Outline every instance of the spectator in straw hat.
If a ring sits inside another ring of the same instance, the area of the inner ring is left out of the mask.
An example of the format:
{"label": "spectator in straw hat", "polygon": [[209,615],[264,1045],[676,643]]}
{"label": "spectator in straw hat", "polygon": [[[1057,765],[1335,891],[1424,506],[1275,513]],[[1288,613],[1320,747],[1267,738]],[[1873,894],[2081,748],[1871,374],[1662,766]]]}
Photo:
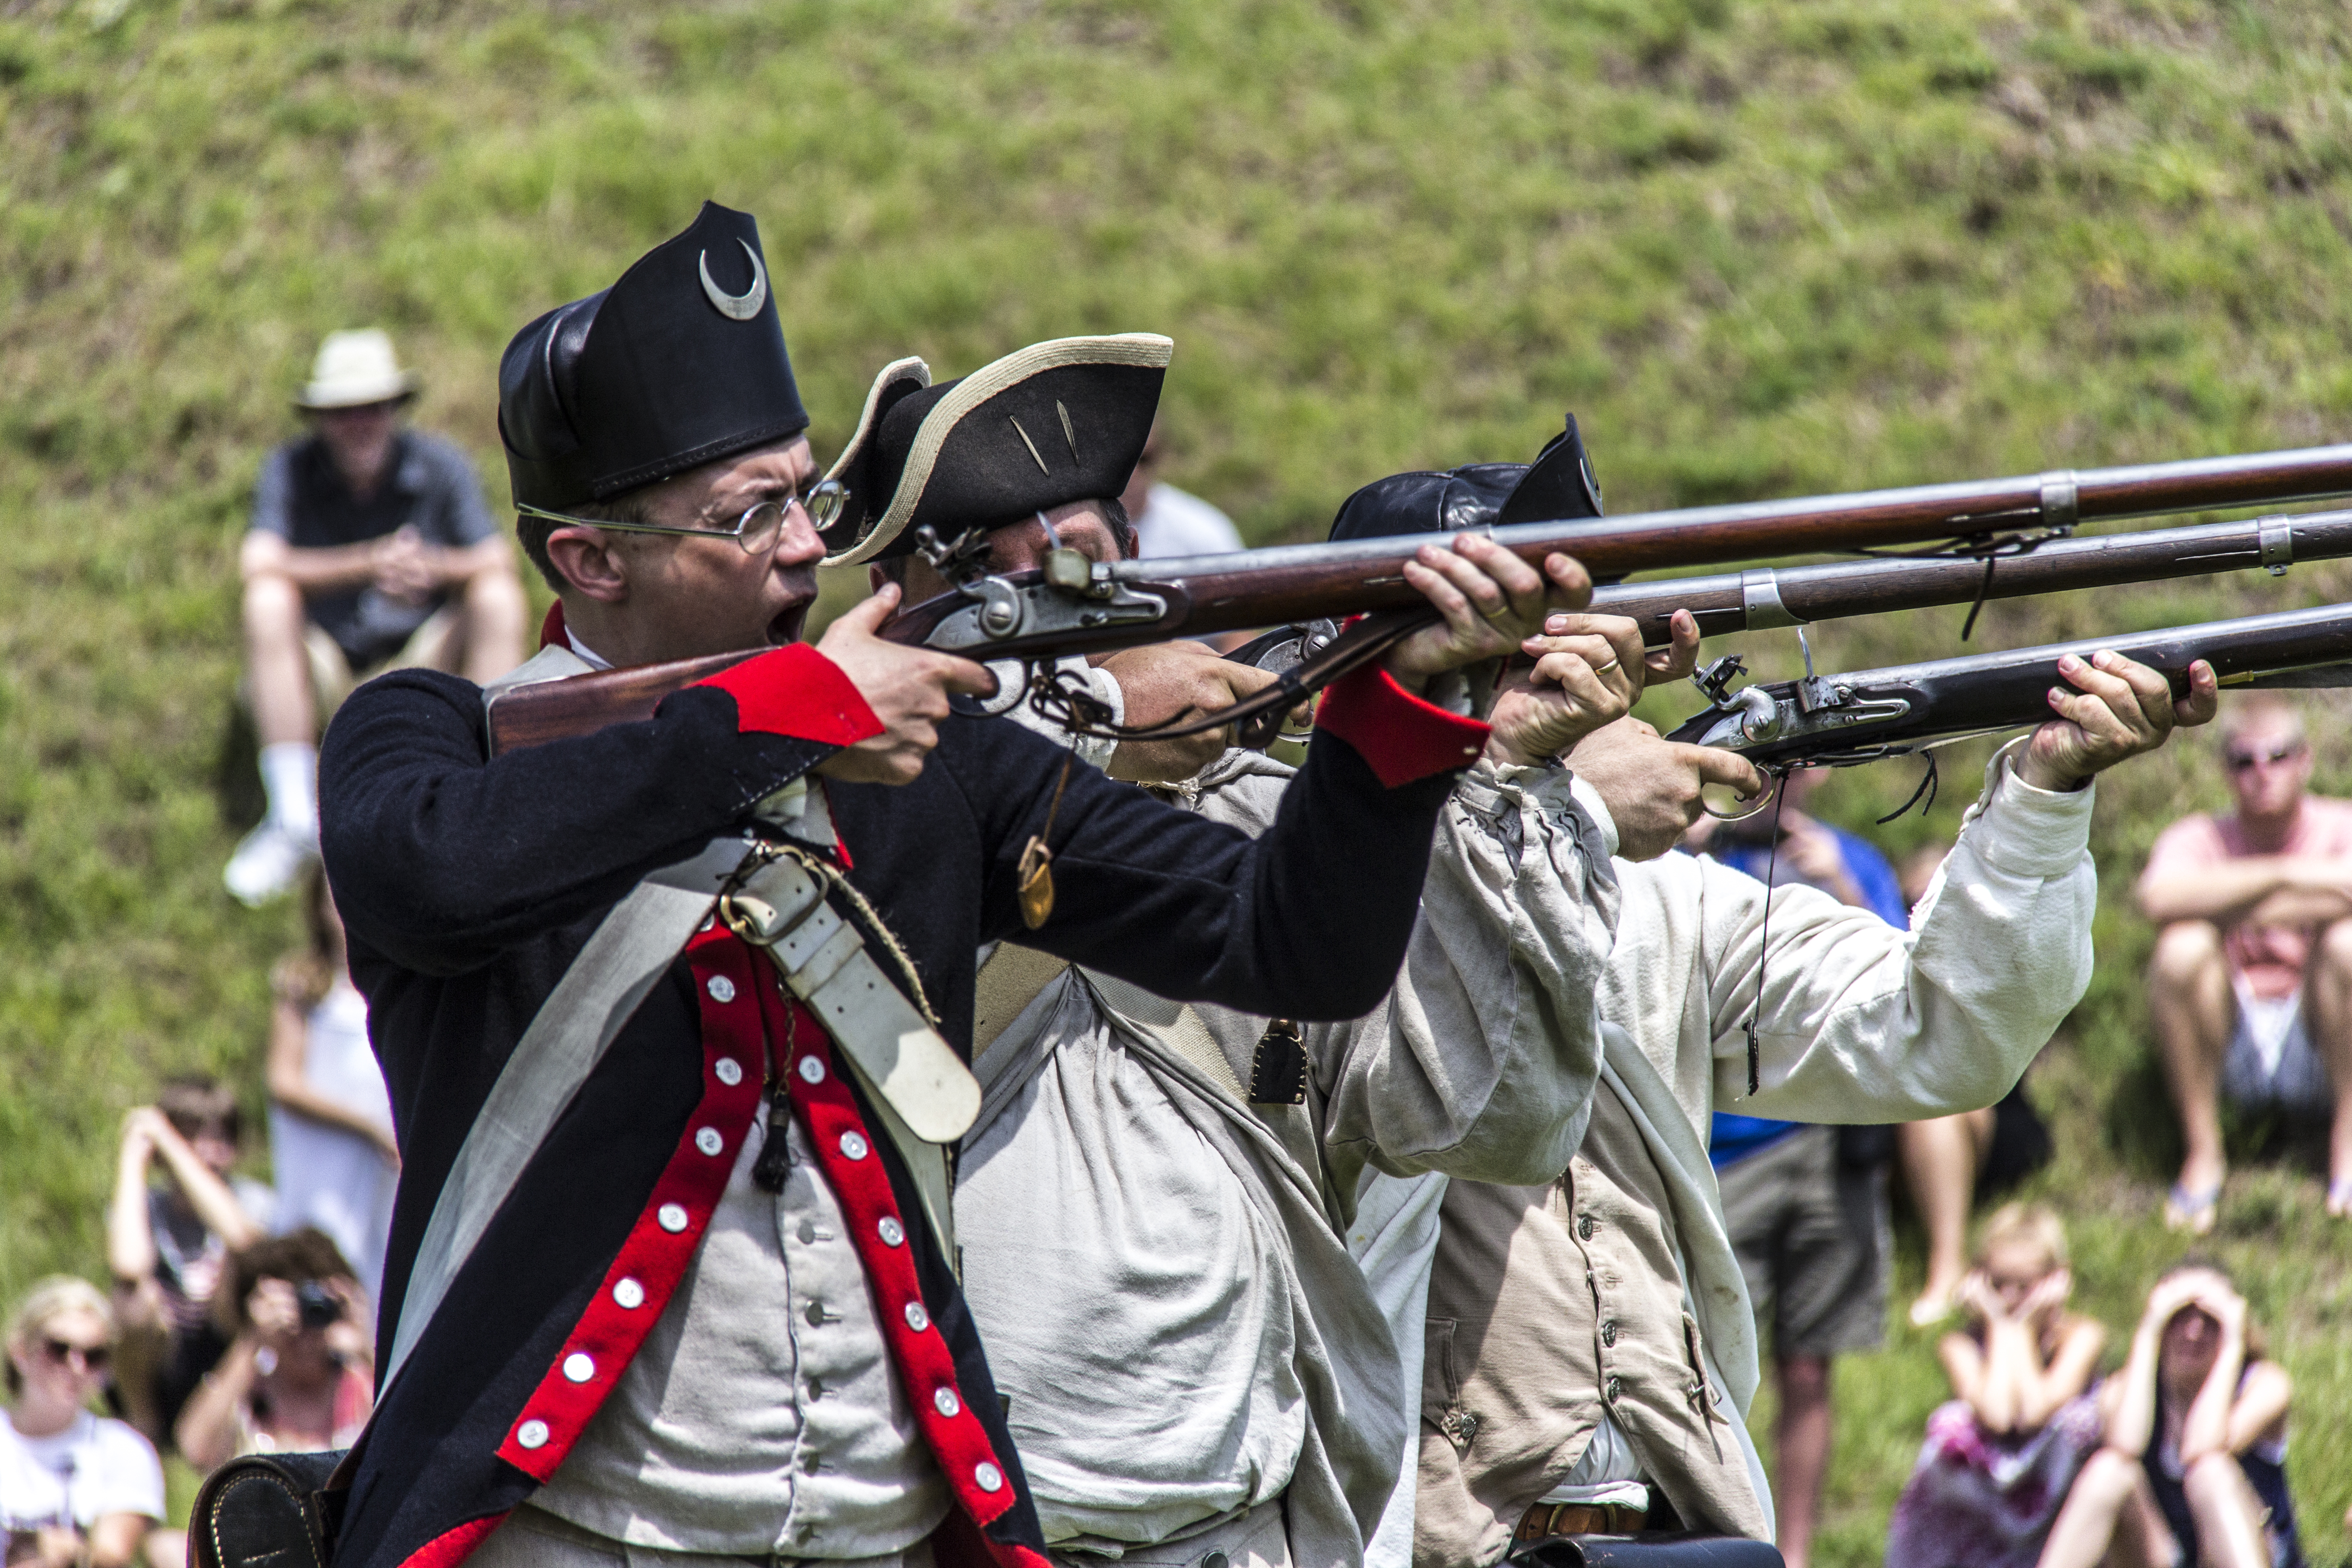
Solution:
{"label": "spectator in straw hat", "polygon": [[447,440],[401,426],[402,412],[416,387],[381,330],[330,332],[295,405],[310,419],[311,434],[274,450],[263,467],[240,559],[248,689],[258,735],[268,815],[235,853],[224,878],[233,895],[254,905],[283,894],[316,851],[316,740],[321,721],[358,681],[389,668],[430,667],[487,680],[520,662],[525,605],[509,547],[485,505],[467,458]]}

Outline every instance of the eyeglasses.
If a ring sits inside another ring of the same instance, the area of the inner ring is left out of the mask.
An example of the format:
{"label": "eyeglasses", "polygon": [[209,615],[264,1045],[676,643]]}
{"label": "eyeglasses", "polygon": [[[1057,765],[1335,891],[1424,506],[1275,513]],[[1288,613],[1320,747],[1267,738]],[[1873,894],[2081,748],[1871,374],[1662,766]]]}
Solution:
{"label": "eyeglasses", "polygon": [[2224,765],[2230,772],[2239,773],[2249,771],[2258,766],[2274,766],[2301,756],[2305,749],[2305,742],[2296,741],[2283,743],[2267,751],[2247,752],[2233,749],[2225,753]]}
{"label": "eyeglasses", "polygon": [[693,527],[588,519],[551,511],[518,502],[516,510],[526,515],[564,524],[626,531],[688,537],[733,538],[747,554],[761,554],[773,548],[780,538],[784,521],[793,505],[802,506],[818,531],[830,528],[841,515],[849,495],[845,487],[836,480],[823,480],[783,502],[772,500],[757,503],[739,516],[731,528]]}
{"label": "eyeglasses", "polygon": [[104,1372],[110,1362],[110,1348],[105,1345],[86,1346],[55,1339],[46,1339],[43,1347],[45,1353],[50,1361],[61,1365],[68,1364],[73,1356],[79,1355],[85,1369],[92,1373]]}

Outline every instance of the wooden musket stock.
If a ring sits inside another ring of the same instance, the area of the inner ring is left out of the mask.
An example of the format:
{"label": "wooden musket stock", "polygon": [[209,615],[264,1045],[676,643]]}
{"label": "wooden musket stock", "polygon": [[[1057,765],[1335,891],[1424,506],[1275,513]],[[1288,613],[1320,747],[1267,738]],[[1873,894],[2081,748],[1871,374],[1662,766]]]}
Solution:
{"label": "wooden musket stock", "polygon": [[[1532,563],[1557,551],[1573,556],[1598,576],[1801,553],[1832,552],[2072,525],[2082,521],[2352,496],[2352,445],[2286,451],[1496,528],[1486,534]],[[1402,572],[1426,536],[1398,536],[1201,556],[1097,563],[1085,589],[1049,586],[1037,570],[989,579],[989,599],[958,592],[908,607],[882,631],[892,641],[932,646],[981,659],[1052,658],[1291,622],[1424,605]],[[757,653],[751,649],[520,688],[499,697],[489,712],[493,750],[507,751],[647,717],[664,695]]]}

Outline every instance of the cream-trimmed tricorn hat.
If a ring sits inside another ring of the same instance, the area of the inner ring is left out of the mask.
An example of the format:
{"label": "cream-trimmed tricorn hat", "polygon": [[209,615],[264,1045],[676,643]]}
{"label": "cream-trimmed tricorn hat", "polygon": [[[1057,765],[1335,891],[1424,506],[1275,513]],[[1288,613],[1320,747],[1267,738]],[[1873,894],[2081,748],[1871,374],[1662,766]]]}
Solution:
{"label": "cream-trimmed tricorn hat", "polygon": [[378,328],[331,331],[322,342],[313,364],[310,379],[294,401],[299,408],[313,412],[363,406],[411,396],[416,389],[416,376],[399,366],[390,337]]}
{"label": "cream-trimmed tricorn hat", "polygon": [[1164,335],[1128,333],[1063,339],[1030,345],[957,380],[932,386],[921,360],[897,361],[877,377],[853,439],[827,474],[847,490],[843,513],[826,536],[828,565],[856,563],[908,553],[923,525],[949,542],[969,528],[1004,525],[1073,501],[1116,498],[1124,488],[1148,439],[1173,345]]}

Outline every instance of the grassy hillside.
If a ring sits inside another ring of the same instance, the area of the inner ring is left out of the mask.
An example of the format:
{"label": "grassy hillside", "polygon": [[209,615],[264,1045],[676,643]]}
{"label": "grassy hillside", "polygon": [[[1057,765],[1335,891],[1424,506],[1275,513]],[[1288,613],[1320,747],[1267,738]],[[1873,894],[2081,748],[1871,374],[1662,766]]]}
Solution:
{"label": "grassy hillside", "polygon": [[[286,400],[326,329],[382,323],[427,377],[419,416],[467,444],[503,500],[492,417],[496,353],[530,315],[601,285],[712,195],[758,214],[821,453],[843,437],[873,370],[908,351],[952,375],[1030,339],[1082,331],[1159,329],[1179,341],[1168,398],[1178,480],[1221,501],[1258,542],[1311,536],[1354,486],[1397,468],[1527,455],[1572,406],[1617,510],[2310,443],[2341,433],[2351,401],[2352,25],[2323,0],[1539,0],[1110,5],[1084,0],[793,0],[680,6],[442,0],[0,0],[0,1297],[52,1268],[95,1272],[114,1123],[161,1071],[201,1064],[257,1089],[268,960],[292,932],[291,914],[237,910],[218,888],[250,762],[222,751],[236,676],[234,546],[260,455],[292,428]],[[2088,1300],[2122,1331],[2169,1245],[2152,1219],[2170,1154],[2133,974],[2148,934],[2114,898],[2166,816],[2218,795],[2211,757],[2195,748],[2101,786],[2102,976],[2034,1081],[2063,1141],[2046,1191],[2071,1210]],[[2334,1562],[2352,1488],[2326,1438],[2352,1422],[2352,1247],[2321,1218],[2310,1162],[2284,1158],[2233,1187],[2221,1243],[2304,1391],[2294,1474],[2312,1543]],[[1849,1364],[1828,1560],[1868,1563],[1939,1381],[1919,1341]],[[2349,596],[2345,574],[2300,569],[2291,577],[1995,607],[1984,646]],[[1829,629],[1815,647],[1833,665],[1952,649],[1958,611]],[[1910,792],[1904,767],[1836,780],[1831,814],[1859,826]],[[1934,814],[1885,830],[1897,847],[1954,826],[1975,765],[1956,761]],[[2327,776],[2352,790],[2352,745],[2335,723],[2319,735]],[[1750,640],[1771,673],[1793,667],[1785,635]]]}

